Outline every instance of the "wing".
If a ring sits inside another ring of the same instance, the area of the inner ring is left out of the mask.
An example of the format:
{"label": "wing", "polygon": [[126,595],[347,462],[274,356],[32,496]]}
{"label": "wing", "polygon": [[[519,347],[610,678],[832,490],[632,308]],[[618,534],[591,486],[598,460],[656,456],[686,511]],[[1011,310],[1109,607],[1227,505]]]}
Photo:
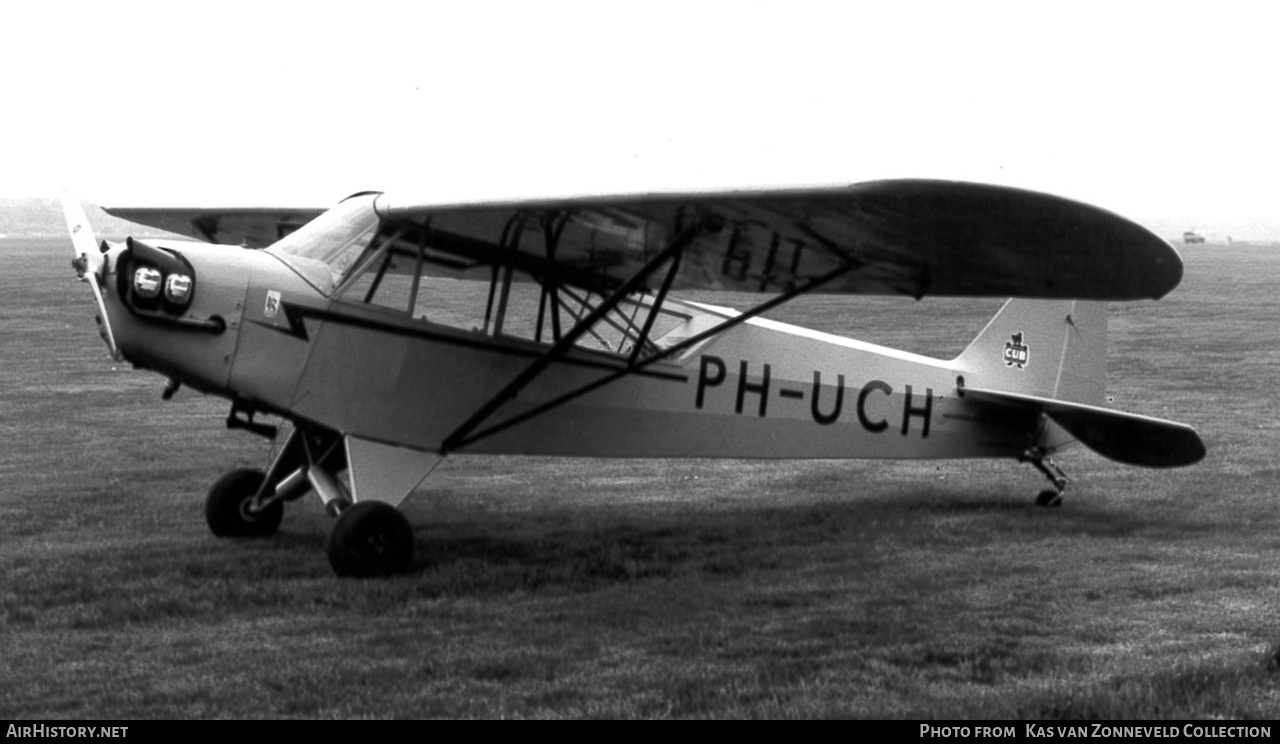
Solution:
{"label": "wing", "polygon": [[[1182,262],[1172,245],[1140,226],[1105,210],[1050,195],[997,186],[938,181],[900,180],[863,183],[846,187],[769,191],[590,197],[473,203],[442,203],[384,194],[376,201],[385,220],[428,225],[436,235],[463,235],[468,239],[455,242],[459,254],[477,238],[486,245],[553,261],[559,267],[599,276],[606,284],[619,285],[680,236],[688,240],[673,287],[766,292],[786,291],[843,268],[849,269],[817,291],[835,293],[1061,298],[1112,300],[1160,298],[1181,282]],[[512,234],[530,234],[531,229],[557,239],[512,240]]]}
{"label": "wing", "polygon": [[1175,467],[1193,464],[1201,460],[1207,452],[1205,446],[1193,428],[1184,424],[1075,403],[1007,392],[966,388],[963,394],[965,398],[997,405],[1042,412],[1090,449],[1110,459],[1127,464],[1151,467]]}
{"label": "wing", "polygon": [[[675,240],[686,241],[672,287],[776,293],[802,288],[820,277],[837,276],[817,290],[826,293],[932,295],[1126,300],[1162,297],[1181,281],[1183,263],[1171,245],[1141,226],[1107,211],[1058,197],[999,186],[924,180],[866,182],[845,187],[710,193],[619,195],[452,203],[383,193],[376,207],[386,222],[430,231],[433,248],[470,262],[492,264],[507,260],[528,267],[543,263],[606,288],[623,284]],[[159,208],[111,207],[110,214],[216,243],[267,246],[324,211],[317,208]]]}
{"label": "wing", "polygon": [[218,244],[239,245],[256,248],[270,245],[325,211],[326,207],[238,207],[216,208],[168,207],[119,207],[102,207],[108,214],[142,224]]}

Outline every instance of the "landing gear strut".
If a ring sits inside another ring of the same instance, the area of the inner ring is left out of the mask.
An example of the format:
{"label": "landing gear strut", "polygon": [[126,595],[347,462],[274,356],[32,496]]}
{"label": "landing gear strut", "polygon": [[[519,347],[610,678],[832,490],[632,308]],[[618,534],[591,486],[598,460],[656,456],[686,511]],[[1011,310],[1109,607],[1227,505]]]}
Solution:
{"label": "landing gear strut", "polygon": [[[327,558],[338,576],[364,577],[383,576],[406,572],[412,565],[414,541],[411,525],[396,507],[379,501],[352,502],[351,493],[335,475],[349,466],[341,435],[331,430],[299,424],[295,426],[266,471],[246,469],[232,470],[217,481],[206,498],[206,520],[212,532],[221,537],[265,536],[275,533],[282,519],[284,504],[312,492],[319,496],[329,514],[337,518],[326,546]],[[266,425],[253,424],[265,432]],[[237,427],[248,428],[242,420]],[[252,424],[252,412],[247,419]]]}
{"label": "landing gear strut", "polygon": [[1037,447],[1030,448],[1018,458],[1019,462],[1028,462],[1048,478],[1054,488],[1041,491],[1038,495],[1035,502],[1037,506],[1048,507],[1060,507],[1062,503],[1062,496],[1069,479],[1062,470],[1048,457],[1044,449]]}

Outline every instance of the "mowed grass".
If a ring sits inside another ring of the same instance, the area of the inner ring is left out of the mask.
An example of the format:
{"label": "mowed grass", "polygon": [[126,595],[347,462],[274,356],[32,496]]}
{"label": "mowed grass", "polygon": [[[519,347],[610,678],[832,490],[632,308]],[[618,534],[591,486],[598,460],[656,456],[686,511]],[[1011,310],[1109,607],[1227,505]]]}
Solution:
{"label": "mowed grass", "polygon": [[[1127,468],[1078,449],[1058,458],[1074,480],[1062,509],[1031,507],[1042,476],[1015,462],[641,461],[452,456],[404,507],[415,527],[418,555],[412,574],[386,581],[334,579],[322,551],[330,522],[310,497],[290,506],[278,536],[260,541],[216,540],[203,525],[203,492],[227,468],[264,464],[267,442],[223,427],[226,403],[185,392],[162,403],[162,378],[109,361],[93,328],[91,296],[69,272],[66,241],[0,241],[0,447],[0,718],[299,717],[602,717],[1273,718],[1279,715],[1280,506],[1276,502],[1280,333],[1273,294],[1280,271],[1280,247],[1188,246],[1184,284],[1164,301],[1112,306],[1111,392],[1118,408],[1192,422],[1209,444],[1207,460],[1193,468],[1163,471]],[[942,357],[958,353],[1000,303],[814,297],[783,308],[774,317]]]}

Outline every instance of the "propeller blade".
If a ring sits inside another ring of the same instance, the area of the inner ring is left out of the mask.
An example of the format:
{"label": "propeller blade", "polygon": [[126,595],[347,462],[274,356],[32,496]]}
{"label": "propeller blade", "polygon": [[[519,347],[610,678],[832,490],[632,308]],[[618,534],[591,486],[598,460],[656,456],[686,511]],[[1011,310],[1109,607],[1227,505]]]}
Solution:
{"label": "propeller blade", "polygon": [[67,226],[72,238],[74,255],[73,264],[81,280],[89,284],[95,297],[104,338],[114,359],[120,358],[100,285],[103,275],[104,255],[99,249],[85,212],[79,200],[64,192],[62,196],[62,204]]}

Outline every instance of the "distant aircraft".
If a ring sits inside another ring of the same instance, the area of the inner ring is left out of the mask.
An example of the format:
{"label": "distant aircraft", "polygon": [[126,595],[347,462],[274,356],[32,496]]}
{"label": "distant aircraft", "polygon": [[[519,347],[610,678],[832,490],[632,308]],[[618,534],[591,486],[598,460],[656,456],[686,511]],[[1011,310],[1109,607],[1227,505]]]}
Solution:
{"label": "distant aircraft", "polygon": [[[102,334],[113,356],[167,376],[166,400],[181,384],[231,401],[227,425],[271,437],[277,430],[255,418],[268,413],[293,423],[286,441],[264,470],[234,470],[213,484],[206,501],[207,523],[217,536],[264,536],[277,530],[285,503],[313,491],[336,519],[326,550],[338,575],[369,576],[405,572],[413,560],[413,530],[397,507],[445,455],[457,452],[654,458],[1008,458],[1032,464],[1053,484],[1036,502],[1057,505],[1068,479],[1049,457],[1075,441],[1119,462],[1151,467],[1184,466],[1202,459],[1205,445],[1187,425],[1105,409],[1106,302],[1161,297],[1180,283],[1182,262],[1169,244],[1132,222],[1088,205],[1017,189],[955,182],[901,180],[798,190],[554,198],[448,204],[366,191],[325,210],[108,208],[111,214],[225,245],[164,240],[96,244],[79,202],[64,200],[77,271],[94,292]],[[1011,298],[958,358],[939,360],[764,319],[761,314],[798,295],[812,293]],[[685,289],[749,292],[764,298],[745,312],[674,298]]]}

